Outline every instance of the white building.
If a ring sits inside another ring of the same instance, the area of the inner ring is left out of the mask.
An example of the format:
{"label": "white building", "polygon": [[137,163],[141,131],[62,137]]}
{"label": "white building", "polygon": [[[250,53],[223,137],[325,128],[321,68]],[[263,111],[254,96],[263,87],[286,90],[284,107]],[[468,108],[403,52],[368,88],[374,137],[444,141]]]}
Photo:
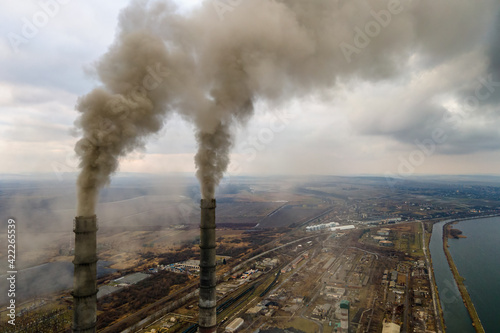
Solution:
{"label": "white building", "polygon": [[335,227],[339,225],[339,223],[335,222],[328,222],[330,223],[314,225],[306,227],[306,231],[317,231],[330,228]]}
{"label": "white building", "polygon": [[236,318],[236,319],[231,322],[231,323],[227,325],[225,331],[228,332],[236,332],[238,328],[239,328],[243,325],[244,321],[242,318]]}
{"label": "white building", "polygon": [[331,227],[330,229],[331,231],[342,230],[346,230],[355,229],[355,226],[353,225],[344,225],[342,226]]}
{"label": "white building", "polygon": [[400,326],[394,323],[389,323],[384,321],[383,326],[383,328],[382,333],[399,333],[400,331]]}
{"label": "white building", "polygon": [[175,267],[180,268],[189,269],[200,270],[199,263],[199,261],[195,260],[186,260],[188,261],[180,262],[175,264]]}

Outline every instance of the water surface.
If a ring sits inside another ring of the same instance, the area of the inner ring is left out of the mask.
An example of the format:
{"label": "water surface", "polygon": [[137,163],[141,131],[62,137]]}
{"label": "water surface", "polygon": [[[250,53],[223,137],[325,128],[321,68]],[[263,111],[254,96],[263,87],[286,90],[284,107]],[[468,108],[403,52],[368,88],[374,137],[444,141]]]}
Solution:
{"label": "water surface", "polygon": [[443,249],[442,237],[443,231],[443,225],[450,221],[445,221],[434,224],[431,239],[429,246],[434,272],[435,280],[438,288],[440,300],[447,332],[456,333],[475,333],[475,330],[470,319],[468,312],[464,305],[459,291],[450,268]]}
{"label": "water surface", "polygon": [[500,217],[490,217],[492,218],[477,219],[458,222],[454,227],[463,231],[463,234],[468,238],[452,239],[449,240],[449,248],[460,275],[464,277],[467,289],[486,332],[500,332],[500,319],[498,307],[500,298]]}

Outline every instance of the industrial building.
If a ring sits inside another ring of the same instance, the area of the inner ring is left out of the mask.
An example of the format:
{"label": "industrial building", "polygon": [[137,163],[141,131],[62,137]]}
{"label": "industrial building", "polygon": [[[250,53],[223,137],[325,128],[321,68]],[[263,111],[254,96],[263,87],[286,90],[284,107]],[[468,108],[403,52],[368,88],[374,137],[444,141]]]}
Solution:
{"label": "industrial building", "polygon": [[330,222],[330,223],[314,225],[306,227],[306,231],[317,231],[327,229],[338,226],[340,224],[336,222]]}
{"label": "industrial building", "polygon": [[335,287],[331,286],[325,286],[324,290],[320,294],[328,299],[333,299],[337,300],[346,294],[345,293],[346,289],[344,288]]}
{"label": "industrial building", "polygon": [[242,318],[236,318],[236,319],[231,322],[231,323],[227,325],[225,331],[230,333],[235,332],[243,325],[244,321]]}
{"label": "industrial building", "polygon": [[312,317],[316,319],[322,320],[327,317],[328,317],[331,307],[331,304],[327,303],[326,304],[318,305],[315,307],[312,313]]}
{"label": "industrial building", "polygon": [[344,225],[342,226],[331,227],[330,230],[331,231],[342,230],[346,230],[355,229],[355,226],[353,225]]}
{"label": "industrial building", "polygon": [[175,264],[175,267],[178,267],[186,269],[198,270],[198,271],[200,270],[199,261],[197,260],[188,260],[186,261],[180,262]]}
{"label": "industrial building", "polygon": [[384,322],[383,325],[382,333],[399,333],[400,331],[400,325],[398,325],[394,323]]}
{"label": "industrial building", "polygon": [[345,333],[349,333],[350,327],[349,316],[350,308],[350,304],[348,300],[343,300],[339,303],[340,313],[340,326],[341,330],[338,332]]}
{"label": "industrial building", "polygon": [[290,263],[286,266],[281,269],[281,273],[285,273],[293,269],[297,268],[297,266],[304,258],[308,258],[308,252],[305,252],[295,259]]}
{"label": "industrial building", "polygon": [[380,236],[389,236],[390,232],[390,229],[386,228],[382,228],[378,230],[377,233]]}

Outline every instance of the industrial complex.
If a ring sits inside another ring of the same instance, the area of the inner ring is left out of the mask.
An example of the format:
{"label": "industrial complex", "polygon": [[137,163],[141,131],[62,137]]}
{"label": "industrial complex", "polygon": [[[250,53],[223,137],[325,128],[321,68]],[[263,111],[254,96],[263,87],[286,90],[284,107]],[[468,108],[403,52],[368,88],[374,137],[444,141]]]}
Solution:
{"label": "industrial complex", "polygon": [[[135,332],[162,332],[183,333],[200,331],[221,332],[288,332],[301,333],[368,332],[385,333],[400,332],[441,333],[445,330],[428,247],[433,223],[444,218],[460,218],[497,213],[496,208],[487,206],[492,197],[489,191],[473,192],[478,198],[473,208],[454,204],[456,191],[449,190],[449,201],[431,201],[436,190],[432,186],[427,197],[422,200],[423,189],[392,194],[377,187],[364,189],[369,195],[357,190],[358,180],[353,180],[351,185],[344,185],[332,196],[312,184],[287,192],[265,182],[242,186],[240,192],[221,196],[216,206],[215,200],[202,201],[199,205],[190,204],[189,219],[178,223],[174,217],[171,225],[142,227],[137,225],[114,227],[95,216],[75,218],[73,233],[78,242],[68,242],[67,234],[46,253],[49,260],[69,261],[75,270],[75,288],[66,287],[42,296],[22,298],[17,322],[31,332],[95,331],[104,333]],[[108,273],[95,274],[104,267],[99,265],[99,260],[106,260]],[[1,331],[13,332],[6,323],[0,322]],[[176,212],[177,206],[172,204],[171,212]],[[386,199],[379,201],[374,193]]]}

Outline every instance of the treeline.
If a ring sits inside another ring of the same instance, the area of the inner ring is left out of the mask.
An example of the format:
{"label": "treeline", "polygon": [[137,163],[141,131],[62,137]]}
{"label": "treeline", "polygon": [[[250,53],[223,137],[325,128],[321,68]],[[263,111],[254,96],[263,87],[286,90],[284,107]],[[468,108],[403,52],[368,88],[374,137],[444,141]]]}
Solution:
{"label": "treeline", "polygon": [[161,258],[158,264],[167,265],[172,264],[178,262],[185,261],[191,259],[195,257],[199,258],[199,248],[196,246],[182,246],[179,250],[175,251],[168,252],[156,255],[157,254],[152,254],[152,257],[156,257]]}
{"label": "treeline", "polygon": [[[217,246],[217,254],[223,256],[230,256],[235,258],[247,252],[248,249],[252,249],[254,250],[274,240],[276,233],[274,230],[257,230],[259,231],[247,232],[243,233],[241,238],[235,238],[228,243],[237,243],[235,244],[245,243],[245,245],[239,246],[233,246],[227,245],[223,243]],[[258,252],[253,252],[253,254],[258,254]]]}
{"label": "treeline", "polygon": [[145,306],[154,302],[168,295],[170,291],[170,287],[177,284],[182,284],[188,281],[188,276],[184,274],[178,274],[167,271],[161,271],[138,283],[106,296],[98,300],[98,310],[103,312],[98,316],[97,329],[102,329],[108,326],[125,315],[136,312]]}
{"label": "treeline", "polygon": [[[255,231],[242,233],[242,237],[238,238],[234,238],[226,243],[222,237],[217,238],[217,255],[236,257],[244,253],[249,249],[255,249],[272,241],[276,236],[276,232],[273,230],[259,230]],[[160,254],[149,252],[141,254],[143,259],[148,259],[159,258],[159,264],[166,265],[184,261],[195,258],[199,258],[200,251],[198,246],[191,244],[185,244],[179,248],[179,250],[167,252]],[[239,246],[230,245],[235,244],[243,243],[243,245]]]}
{"label": "treeline", "polygon": [[50,311],[44,310],[39,310],[29,311],[16,317],[15,321],[15,325],[7,324],[9,323],[3,321],[0,324],[0,332],[10,333],[8,332],[25,333],[29,333],[33,332],[42,333],[51,333],[64,331],[70,327],[71,317],[71,312],[62,308],[58,308]]}
{"label": "treeline", "polygon": [[458,229],[450,228],[449,231],[449,237],[452,238],[457,239],[465,236],[462,235],[462,231]]}

